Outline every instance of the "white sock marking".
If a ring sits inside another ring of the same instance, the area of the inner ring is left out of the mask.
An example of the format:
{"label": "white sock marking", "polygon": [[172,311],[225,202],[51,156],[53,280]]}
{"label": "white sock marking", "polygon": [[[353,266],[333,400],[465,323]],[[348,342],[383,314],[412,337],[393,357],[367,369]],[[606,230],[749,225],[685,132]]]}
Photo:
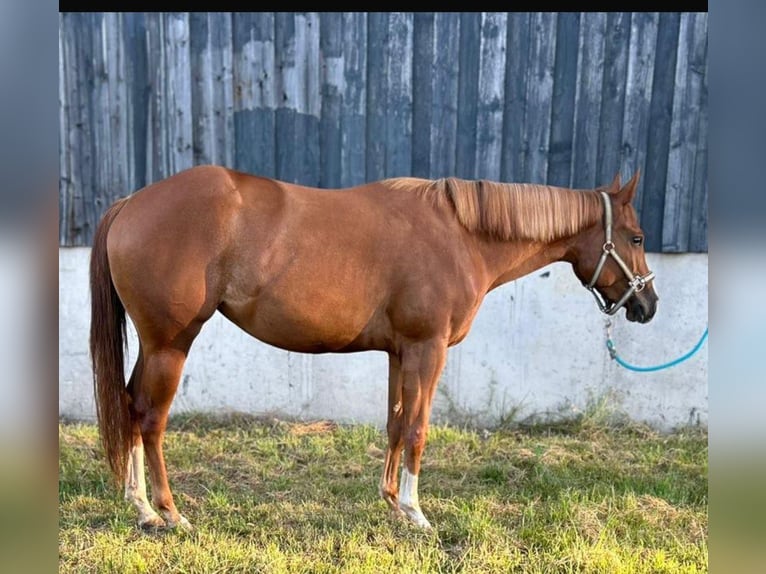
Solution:
{"label": "white sock marking", "polygon": [[134,445],[128,459],[125,486],[125,499],[132,502],[139,514],[139,523],[143,523],[157,519],[161,520],[159,516],[151,506],[148,500],[144,464],[144,452],[143,445],[140,441],[138,444]]}
{"label": "white sock marking", "polygon": [[431,528],[430,524],[423,514],[419,504],[418,489],[418,475],[412,474],[405,466],[402,470],[400,483],[399,504],[402,511],[418,526],[425,528]]}

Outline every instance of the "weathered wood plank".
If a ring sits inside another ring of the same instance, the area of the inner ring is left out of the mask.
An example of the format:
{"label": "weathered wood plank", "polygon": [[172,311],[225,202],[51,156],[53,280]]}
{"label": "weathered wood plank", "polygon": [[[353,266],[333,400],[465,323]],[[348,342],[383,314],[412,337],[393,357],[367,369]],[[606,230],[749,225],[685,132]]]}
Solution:
{"label": "weathered wood plank", "polygon": [[367,181],[374,181],[382,179],[386,176],[386,130],[387,116],[386,112],[387,92],[386,72],[388,68],[388,52],[386,48],[389,36],[389,13],[368,13],[367,18],[367,30],[368,42],[367,46],[366,105],[366,171],[365,176]]}
{"label": "weathered wood plank", "polygon": [[545,184],[547,179],[553,88],[555,57],[556,17],[551,13],[536,13],[531,16],[530,26],[531,38],[529,52],[527,91],[526,124],[527,157],[525,163],[525,182]]}
{"label": "weathered wood plank", "polygon": [[661,251],[662,243],[663,220],[668,164],[670,128],[672,114],[676,61],[680,15],[676,13],[661,13],[659,18],[652,85],[652,97],[649,114],[649,131],[642,203],[641,224],[645,234],[645,248],[649,251]]}
{"label": "weathered wood plank", "polygon": [[192,98],[193,132],[193,151],[195,164],[202,164],[211,163],[214,150],[211,121],[211,108],[212,91],[211,80],[211,52],[209,42],[208,13],[190,13],[190,53],[192,73]]}
{"label": "weathered wood plank", "polygon": [[385,177],[411,176],[412,158],[412,67],[413,45],[413,13],[391,13],[388,20],[389,28],[386,61],[386,80],[388,81],[386,105],[386,125],[385,140],[386,150]]}
{"label": "weathered wood plank", "polygon": [[341,154],[342,150],[341,127],[341,111],[344,89],[343,24],[343,14],[335,12],[330,13],[322,13],[320,17],[320,47],[322,62],[322,73],[320,133],[320,187],[337,188],[341,182]]}
{"label": "weathered wood plank", "polygon": [[707,252],[708,248],[708,132],[708,97],[707,66],[708,50],[707,41],[708,19],[707,14],[699,14],[695,24],[695,46],[692,73],[701,74],[701,83],[699,97],[699,121],[692,190],[691,215],[688,250],[694,252]]}
{"label": "weathered wood plank", "polygon": [[476,175],[476,151],[478,84],[480,61],[481,31],[481,13],[460,13],[460,36],[459,40],[460,52],[458,63],[459,67],[458,98],[459,105],[457,123],[457,136],[455,176],[467,179],[474,179]]}
{"label": "weathered wood plank", "polygon": [[231,13],[211,13],[209,17],[210,25],[210,45],[213,52],[211,59],[211,68],[213,75],[213,100],[215,152],[214,162],[227,166],[234,166],[234,138],[233,115],[234,111],[233,92],[233,48],[232,44],[233,34]]}
{"label": "weathered wood plank", "polygon": [[108,60],[109,56],[106,47],[108,34],[106,29],[108,20],[114,14],[93,13],[92,42],[92,61],[93,69],[92,103],[94,113],[92,117],[93,127],[92,135],[93,139],[93,146],[99,156],[97,160],[93,162],[92,199],[96,213],[103,213],[111,202],[111,192],[109,188],[112,159],[111,147],[112,137],[111,130],[108,76],[110,72]]}
{"label": "weathered wood plank", "polygon": [[572,153],[574,134],[574,118],[579,40],[580,13],[559,13],[557,17],[556,44],[550,134],[548,153],[548,165],[547,184],[566,187],[571,186]]}
{"label": "weathered wood plank", "polygon": [[639,168],[642,173],[633,203],[638,213],[639,221],[641,221],[641,215],[646,172],[645,168],[646,156],[649,134],[649,121],[658,20],[658,13],[634,13],[631,17],[631,31],[626,78],[625,99],[625,107],[622,134],[622,155],[621,172],[624,178],[631,177]]}
{"label": "weathered wood plank", "polygon": [[414,18],[413,43],[414,50],[412,80],[412,165],[411,175],[426,178],[430,176],[431,170],[431,133],[434,91],[433,77],[434,69],[434,29],[435,17],[434,13],[415,13]]}
{"label": "weathered wood plank", "polygon": [[65,32],[63,38],[68,65],[65,79],[69,103],[68,110],[69,131],[66,138],[71,151],[71,159],[68,163],[66,208],[67,226],[67,240],[69,245],[88,245],[91,241],[96,218],[100,213],[95,210],[94,187],[94,162],[98,160],[95,156],[96,151],[93,146],[93,126],[94,108],[92,103],[94,87],[93,44],[94,15],[90,13],[79,14],[73,13],[64,16],[63,23]]}
{"label": "weathered wood plank", "polygon": [[295,13],[275,13],[275,58],[277,106],[275,116],[276,177],[281,180],[295,182],[297,178],[297,151],[293,141],[296,128],[296,114],[299,103],[305,102],[305,84],[298,81],[301,63],[296,61],[296,32]]}
{"label": "weathered wood plank", "polygon": [[367,90],[366,82],[367,76],[367,13],[343,13],[343,77],[344,87],[342,103],[341,132],[341,186],[346,187],[363,183],[366,178],[366,122]]}
{"label": "weathered wood plank", "polygon": [[320,185],[320,143],[319,120],[321,105],[320,74],[320,28],[318,13],[298,13],[295,17],[296,41],[296,69],[298,73],[298,82],[301,86],[299,91],[301,98],[298,103],[296,118],[296,126],[292,143],[295,149],[296,171],[295,181],[301,184],[316,187]]}
{"label": "weathered wood plank", "polygon": [[580,40],[578,55],[578,74],[579,78],[576,98],[575,125],[575,137],[573,155],[573,186],[579,188],[592,188],[604,182],[597,182],[597,165],[599,125],[597,119],[600,114],[604,64],[604,45],[607,17],[605,13],[585,13],[581,15]]}
{"label": "weathered wood plank", "polygon": [[59,108],[59,162],[60,168],[58,198],[59,212],[58,216],[59,228],[59,245],[65,245],[69,243],[69,229],[70,221],[68,214],[73,177],[72,152],[70,140],[72,127],[71,118],[72,112],[71,108],[72,104],[69,94],[72,80],[71,50],[70,41],[71,36],[67,33],[71,27],[69,23],[69,15],[65,13],[59,13],[59,22],[58,39],[59,45],[59,82],[58,86]]}
{"label": "weathered wood plank", "polygon": [[697,155],[701,93],[703,80],[702,73],[707,36],[706,27],[701,26],[702,14],[683,13],[680,20],[679,38],[675,76],[675,92],[673,102],[673,113],[670,131],[670,147],[668,161],[668,169],[663,226],[663,252],[681,252],[689,250],[690,227],[694,186],[695,159]]}
{"label": "weathered wood plank", "polygon": [[108,120],[110,138],[108,143],[109,155],[108,169],[103,182],[107,196],[105,201],[109,204],[127,195],[135,189],[132,175],[134,168],[132,133],[130,129],[131,121],[129,91],[127,83],[127,61],[130,57],[126,52],[123,28],[123,15],[118,13],[105,13],[102,26],[105,40],[104,52],[106,65],[105,74],[108,106],[105,110]]}
{"label": "weathered wood plank", "polygon": [[273,13],[234,13],[232,17],[233,43],[234,126],[234,164],[237,169],[273,178],[276,174],[275,122],[276,94],[275,46],[274,41],[275,26]]}
{"label": "weathered wood plank", "polygon": [[432,73],[432,109],[430,130],[431,138],[430,177],[435,178],[446,177],[455,175],[455,153],[457,142],[458,80],[459,43],[460,25],[460,15],[456,13],[436,13],[435,18],[434,41],[434,67]]}
{"label": "weathered wood plank", "polygon": [[131,125],[130,129],[133,151],[133,167],[132,171],[133,189],[143,188],[148,182],[147,175],[147,157],[146,150],[149,125],[148,120],[150,92],[149,87],[149,74],[147,64],[147,31],[143,13],[123,13],[123,23],[127,60],[127,83],[130,88],[129,96],[131,112]]}
{"label": "weathered wood plank", "polygon": [[531,15],[527,13],[510,13],[507,25],[507,55],[505,71],[504,110],[501,170],[501,180],[509,182],[523,182],[526,178],[525,166],[528,144],[525,140],[525,129],[527,98],[528,66],[530,42],[530,23]]}
{"label": "weathered wood plank", "polygon": [[169,170],[165,106],[165,78],[166,72],[164,51],[165,39],[164,13],[146,13],[148,87],[150,95],[147,117],[147,136],[146,155],[147,183],[151,183],[162,179]]}
{"label": "weathered wood plank", "polygon": [[232,40],[232,30],[231,13],[191,13],[190,18],[190,40],[192,83],[192,102],[194,157],[194,164],[215,164],[233,167],[233,139]]}
{"label": "weathered wood plank", "polygon": [[506,50],[506,35],[507,13],[483,13],[482,18],[480,63],[477,114],[476,178],[498,181],[500,178],[504,89],[504,77]]}
{"label": "weathered wood plank", "polygon": [[165,60],[163,64],[166,69],[163,98],[166,106],[165,113],[167,132],[167,140],[166,144],[169,148],[169,162],[164,177],[174,174],[193,165],[193,142],[191,108],[191,76],[189,34],[189,13],[168,13],[164,19],[165,29]]}
{"label": "weathered wood plank", "polygon": [[608,184],[620,170],[622,152],[621,148],[623,123],[625,104],[625,92],[628,52],[630,40],[630,13],[609,13],[607,17],[607,25],[604,52],[604,67],[601,110],[600,109],[596,185]]}

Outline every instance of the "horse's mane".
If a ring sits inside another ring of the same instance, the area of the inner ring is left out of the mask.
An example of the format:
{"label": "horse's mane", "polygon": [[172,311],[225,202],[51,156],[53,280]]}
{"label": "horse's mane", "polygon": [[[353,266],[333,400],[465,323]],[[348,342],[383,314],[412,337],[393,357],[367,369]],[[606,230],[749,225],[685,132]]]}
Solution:
{"label": "horse's mane", "polygon": [[599,221],[603,215],[603,209],[598,190],[580,190],[536,184],[501,183],[484,180],[465,180],[452,177],[433,180],[403,177],[387,179],[383,183],[389,188],[412,191],[420,194],[424,199],[439,205],[446,201],[451,203],[459,221],[468,231],[481,233],[502,240],[524,239],[547,242],[574,234],[580,230]]}

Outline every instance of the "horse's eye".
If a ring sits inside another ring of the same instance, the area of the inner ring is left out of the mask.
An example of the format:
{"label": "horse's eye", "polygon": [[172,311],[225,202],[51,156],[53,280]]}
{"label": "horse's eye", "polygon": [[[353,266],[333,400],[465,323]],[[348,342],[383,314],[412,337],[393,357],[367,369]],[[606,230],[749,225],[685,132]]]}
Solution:
{"label": "horse's eye", "polygon": [[633,244],[637,246],[641,246],[643,243],[643,237],[641,236],[634,236],[632,239]]}

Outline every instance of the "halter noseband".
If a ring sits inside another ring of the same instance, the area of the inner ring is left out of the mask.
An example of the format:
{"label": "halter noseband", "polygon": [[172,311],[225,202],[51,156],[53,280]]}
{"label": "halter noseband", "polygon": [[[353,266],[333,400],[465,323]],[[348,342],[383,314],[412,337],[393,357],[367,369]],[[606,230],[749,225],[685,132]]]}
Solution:
{"label": "halter noseband", "polygon": [[[618,254],[612,241],[612,213],[611,202],[607,193],[600,192],[603,199],[604,207],[605,233],[605,242],[602,248],[602,253],[591,280],[586,287],[594,296],[601,311],[609,315],[615,314],[627,301],[634,293],[642,291],[648,282],[654,279],[655,275],[651,270],[643,276],[633,273],[624,261]],[[603,301],[595,289],[595,285],[602,271],[608,256],[612,256],[626,275],[629,286],[619,301],[610,306],[605,300]]]}

